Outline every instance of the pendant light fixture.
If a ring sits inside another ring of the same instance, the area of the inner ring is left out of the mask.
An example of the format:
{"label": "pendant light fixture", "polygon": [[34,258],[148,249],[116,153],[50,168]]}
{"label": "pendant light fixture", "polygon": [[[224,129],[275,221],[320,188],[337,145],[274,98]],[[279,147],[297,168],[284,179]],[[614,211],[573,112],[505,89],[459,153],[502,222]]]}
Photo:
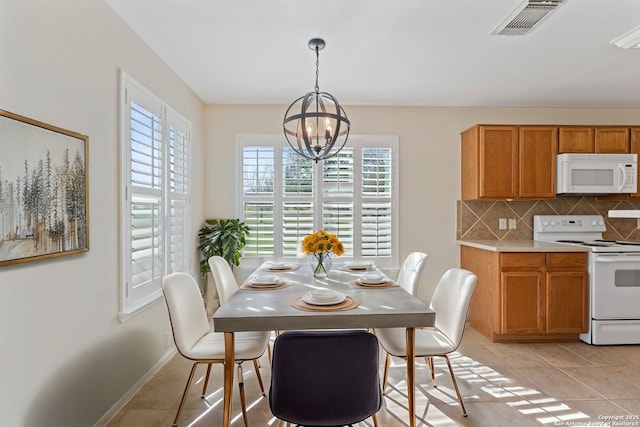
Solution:
{"label": "pendant light fixture", "polygon": [[314,90],[295,100],[287,109],[283,123],[284,133],[288,143],[299,155],[317,162],[334,156],[344,147],[348,138],[350,127],[350,123],[344,110],[333,95],[326,92],[320,92],[318,83],[319,67],[319,51],[325,47],[325,41],[318,38],[309,40],[308,47],[316,52],[316,77]]}

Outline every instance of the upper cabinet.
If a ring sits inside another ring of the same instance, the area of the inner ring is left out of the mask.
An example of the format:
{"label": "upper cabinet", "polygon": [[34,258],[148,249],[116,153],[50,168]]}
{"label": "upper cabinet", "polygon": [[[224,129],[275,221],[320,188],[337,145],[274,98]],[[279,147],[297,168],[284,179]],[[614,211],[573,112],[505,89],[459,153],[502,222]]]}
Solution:
{"label": "upper cabinet", "polygon": [[556,181],[556,162],[558,142],[558,127],[536,127],[519,127],[519,175],[518,179],[519,185],[519,198],[554,198]]}
{"label": "upper cabinet", "polygon": [[462,179],[461,191],[463,200],[483,199],[513,199],[517,198],[538,199],[555,197],[555,170],[558,141],[558,128],[542,126],[501,126],[477,125],[461,133]]}
{"label": "upper cabinet", "polygon": [[559,127],[559,153],[630,153],[630,127],[625,127],[610,126],[594,127],[565,126]]}
{"label": "upper cabinet", "polygon": [[630,153],[630,129],[627,127],[597,127],[595,130],[595,153]]}
{"label": "upper cabinet", "polygon": [[591,153],[595,152],[594,129],[590,127],[583,127],[572,126],[568,127],[559,127],[559,153]]}
{"label": "upper cabinet", "polygon": [[[630,130],[630,153],[638,155],[638,158],[640,158],[640,127],[631,127]],[[634,199],[640,199],[640,184],[638,187],[638,192],[628,195],[629,198]]]}

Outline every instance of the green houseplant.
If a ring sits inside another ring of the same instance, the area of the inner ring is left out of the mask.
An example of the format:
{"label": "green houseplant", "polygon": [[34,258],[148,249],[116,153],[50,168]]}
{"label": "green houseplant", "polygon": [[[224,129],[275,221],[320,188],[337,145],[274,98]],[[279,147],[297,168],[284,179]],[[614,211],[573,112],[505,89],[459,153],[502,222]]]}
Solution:
{"label": "green houseplant", "polygon": [[208,219],[198,232],[199,242],[198,247],[203,257],[200,262],[200,272],[205,277],[210,270],[208,259],[213,256],[220,256],[226,260],[230,266],[238,266],[241,256],[241,250],[244,248],[249,230],[248,226],[239,219]]}

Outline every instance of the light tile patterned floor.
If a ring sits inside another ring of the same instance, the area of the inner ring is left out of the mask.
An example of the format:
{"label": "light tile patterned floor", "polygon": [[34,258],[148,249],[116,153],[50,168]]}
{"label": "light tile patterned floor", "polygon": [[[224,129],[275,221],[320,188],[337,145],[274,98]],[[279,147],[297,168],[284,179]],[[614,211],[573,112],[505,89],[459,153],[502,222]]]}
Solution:
{"label": "light tile patterned floor", "polygon": [[[461,347],[451,358],[468,413],[467,419],[462,416],[444,360],[436,358],[437,388],[432,387],[425,361],[418,359],[416,403],[418,426],[478,426],[588,426],[603,421],[602,417],[620,417],[630,423],[619,425],[640,426],[640,346],[590,346],[583,343],[513,344],[493,344],[471,328],[467,328]],[[110,423],[108,427],[146,427],[171,426],[191,364],[177,355],[142,389]],[[179,423],[181,427],[216,427],[222,424],[222,366],[214,365],[207,397],[200,400],[198,385],[193,385]],[[403,360],[394,359],[384,405],[378,417],[380,427],[407,426],[405,369]],[[267,398],[261,397],[252,364],[245,364],[245,386],[250,426],[276,426],[277,422],[270,413]],[[236,385],[234,391],[233,426],[243,426]],[[261,360],[261,372],[266,386],[269,382],[269,364],[266,355]],[[371,419],[359,424],[359,427],[372,426]],[[200,385],[204,371],[203,366],[198,376]]]}

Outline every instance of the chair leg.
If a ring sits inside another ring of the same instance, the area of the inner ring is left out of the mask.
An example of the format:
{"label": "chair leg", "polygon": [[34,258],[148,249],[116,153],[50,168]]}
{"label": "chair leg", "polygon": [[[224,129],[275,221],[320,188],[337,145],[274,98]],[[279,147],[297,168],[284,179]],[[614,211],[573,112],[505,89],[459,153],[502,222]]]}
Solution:
{"label": "chair leg", "polygon": [[270,342],[267,346],[268,357],[270,366],[272,366],[272,355],[271,350],[271,346]]}
{"label": "chair leg", "polygon": [[189,389],[195,372],[195,370],[199,362],[195,362],[192,367],[189,377],[184,390],[174,421],[173,426],[174,427],[178,426],[177,422],[183,408],[187,395]]}
{"label": "chair leg", "polygon": [[378,424],[376,414],[374,414],[373,413],[372,418],[374,426],[374,427],[378,427]]}
{"label": "chair leg", "polygon": [[242,367],[242,363],[238,363],[237,367],[237,371],[239,391],[241,404],[242,413],[245,427],[248,427],[248,421],[246,409],[246,403],[244,387],[244,383]]}
{"label": "chair leg", "polygon": [[204,399],[206,395],[206,391],[208,383],[210,377],[210,373],[212,365],[213,364],[209,363],[207,365],[207,369],[204,384],[203,386],[201,398]]}
{"label": "chair leg", "polygon": [[463,416],[467,418],[467,413],[465,408],[463,402],[454,373],[449,359],[447,355],[442,355],[445,359],[447,363],[451,376],[454,387],[456,391],[459,402],[461,406]]}
{"label": "chair leg", "polygon": [[430,356],[425,358],[430,371],[433,386],[437,388],[437,385],[435,373],[434,362],[433,357]]}
{"label": "chair leg", "polygon": [[259,365],[257,359],[254,359],[253,362],[256,374],[263,397],[266,397],[266,395],[264,387],[259,368]]}
{"label": "chair leg", "polygon": [[385,394],[386,392],[386,387],[387,383],[389,366],[390,362],[390,357],[389,353],[386,353],[385,363],[384,367],[383,376],[382,393]]}

